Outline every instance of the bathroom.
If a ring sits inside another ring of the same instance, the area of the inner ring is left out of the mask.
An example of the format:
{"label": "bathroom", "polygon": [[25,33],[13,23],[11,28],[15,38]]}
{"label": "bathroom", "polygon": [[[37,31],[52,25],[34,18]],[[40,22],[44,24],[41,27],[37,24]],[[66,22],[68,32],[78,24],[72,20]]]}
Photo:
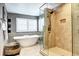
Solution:
{"label": "bathroom", "polygon": [[[10,56],[11,55],[11,56],[15,55],[20,56],[68,56],[79,55],[79,45],[78,47],[79,43],[78,40],[79,30],[77,26],[78,26],[78,18],[77,18],[79,15],[78,16],[79,10],[79,4],[71,3],[4,3],[6,4],[0,3],[0,7],[2,10],[0,10],[0,13],[2,13],[2,15],[0,15],[0,19],[1,19],[0,23],[2,24],[2,28],[0,33],[3,33],[1,34],[2,36],[0,37],[3,37],[2,41],[0,41],[1,43],[0,42],[1,48],[0,46],[1,50],[1,55],[8,56],[6,55]],[[14,50],[10,50],[9,52],[9,49],[16,49]],[[18,45],[16,46],[14,48],[14,45]],[[6,6],[3,8],[2,7],[2,6]],[[7,10],[5,11],[7,12],[3,11],[3,10]],[[13,55],[10,54],[14,53]]]}

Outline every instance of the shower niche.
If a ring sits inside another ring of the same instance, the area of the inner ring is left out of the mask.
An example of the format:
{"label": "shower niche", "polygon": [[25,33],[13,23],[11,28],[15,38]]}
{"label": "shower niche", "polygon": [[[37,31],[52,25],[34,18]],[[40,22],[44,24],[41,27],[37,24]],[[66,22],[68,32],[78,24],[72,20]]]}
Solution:
{"label": "shower niche", "polygon": [[49,56],[70,56],[79,55],[79,41],[78,43],[79,39],[79,21],[78,23],[79,19],[79,6],[78,6],[79,4],[72,4],[68,3],[70,4],[58,4],[58,7],[56,4],[55,8],[51,7],[55,4],[51,5],[53,4],[45,4],[40,8],[44,10],[40,10],[44,13],[44,22],[46,23],[44,23],[43,38],[43,49],[42,47],[40,51],[42,55]]}
{"label": "shower niche", "polygon": [[66,19],[62,19],[61,18],[60,23],[65,23],[66,21]]}

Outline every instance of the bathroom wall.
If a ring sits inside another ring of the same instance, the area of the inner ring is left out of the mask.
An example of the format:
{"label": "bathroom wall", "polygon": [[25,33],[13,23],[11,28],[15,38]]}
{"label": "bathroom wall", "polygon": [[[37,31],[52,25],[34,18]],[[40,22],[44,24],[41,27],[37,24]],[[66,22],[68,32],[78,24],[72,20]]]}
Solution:
{"label": "bathroom wall", "polygon": [[52,43],[51,42],[51,47],[55,47],[56,45],[56,36],[55,29],[56,25],[55,27],[56,22],[55,24],[56,19],[56,15],[55,10],[51,15],[51,38],[50,39]]}
{"label": "bathroom wall", "polygon": [[33,16],[25,15],[12,13],[8,13],[8,19],[11,19],[11,33],[9,33],[9,41],[13,41],[12,37],[15,36],[27,35],[27,34],[31,35],[32,34],[40,34],[40,32],[16,32],[16,18],[20,18],[33,19],[37,19],[37,17]]}
{"label": "bathroom wall", "polygon": [[[64,49],[70,51],[72,51],[72,27],[71,20],[72,22],[71,15],[71,4],[65,4],[61,6],[56,10],[56,16],[55,25],[55,29],[54,29],[56,41],[56,46]],[[53,19],[52,18],[52,20],[53,20]]]}
{"label": "bathroom wall", "polygon": [[[50,32],[54,34],[51,39],[52,39],[52,42],[54,41],[55,42],[55,46],[60,47],[58,48],[62,48],[69,51],[72,51],[72,30],[71,17],[71,4],[65,4],[61,6],[55,11],[54,12],[51,16],[52,26],[52,32]],[[53,40],[54,39],[56,40]],[[52,44],[53,44],[54,43],[52,43]]]}

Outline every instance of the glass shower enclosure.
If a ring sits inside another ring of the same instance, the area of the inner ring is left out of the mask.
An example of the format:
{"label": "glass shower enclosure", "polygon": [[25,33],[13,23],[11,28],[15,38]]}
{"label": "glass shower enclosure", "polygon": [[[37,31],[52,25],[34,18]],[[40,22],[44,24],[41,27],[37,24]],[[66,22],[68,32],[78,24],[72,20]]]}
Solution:
{"label": "glass shower enclosure", "polygon": [[[51,7],[48,3],[44,3],[40,8],[40,16],[41,14],[40,18],[43,18],[44,22],[43,21],[44,25],[43,23],[43,28],[41,33],[43,38],[42,39],[41,44],[42,42],[41,51],[40,49],[41,53],[41,54],[45,55],[49,55],[49,48],[50,48],[52,44],[51,45],[52,41],[51,42],[50,44],[49,41],[51,41],[47,39],[51,38],[51,33],[50,35],[51,29],[51,14],[53,13]],[[46,31],[46,29],[47,29],[47,30]],[[42,53],[43,52],[45,53]]]}
{"label": "glass shower enclosure", "polygon": [[79,4],[77,3],[64,3],[66,4],[60,3],[62,4],[54,3],[47,3],[43,4],[40,8],[40,13],[41,17],[45,18],[44,19],[44,23],[43,30],[41,33],[43,38],[42,39],[41,43],[42,43],[40,51],[42,55],[49,56],[75,56],[79,55],[79,18],[78,20],[79,16]]}

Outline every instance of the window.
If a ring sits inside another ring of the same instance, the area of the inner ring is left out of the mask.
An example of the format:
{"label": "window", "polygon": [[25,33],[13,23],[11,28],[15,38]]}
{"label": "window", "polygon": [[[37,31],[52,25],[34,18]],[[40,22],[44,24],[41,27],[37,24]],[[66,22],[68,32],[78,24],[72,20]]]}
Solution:
{"label": "window", "polygon": [[28,30],[29,31],[37,31],[37,20],[29,19],[28,22],[28,27],[29,25]]}
{"label": "window", "polygon": [[33,31],[31,32],[36,31],[37,31],[37,19],[28,19],[20,18],[16,18],[16,32],[28,32]]}
{"label": "window", "polygon": [[42,17],[43,18],[39,18],[39,31],[43,31],[44,23],[44,18]]}

